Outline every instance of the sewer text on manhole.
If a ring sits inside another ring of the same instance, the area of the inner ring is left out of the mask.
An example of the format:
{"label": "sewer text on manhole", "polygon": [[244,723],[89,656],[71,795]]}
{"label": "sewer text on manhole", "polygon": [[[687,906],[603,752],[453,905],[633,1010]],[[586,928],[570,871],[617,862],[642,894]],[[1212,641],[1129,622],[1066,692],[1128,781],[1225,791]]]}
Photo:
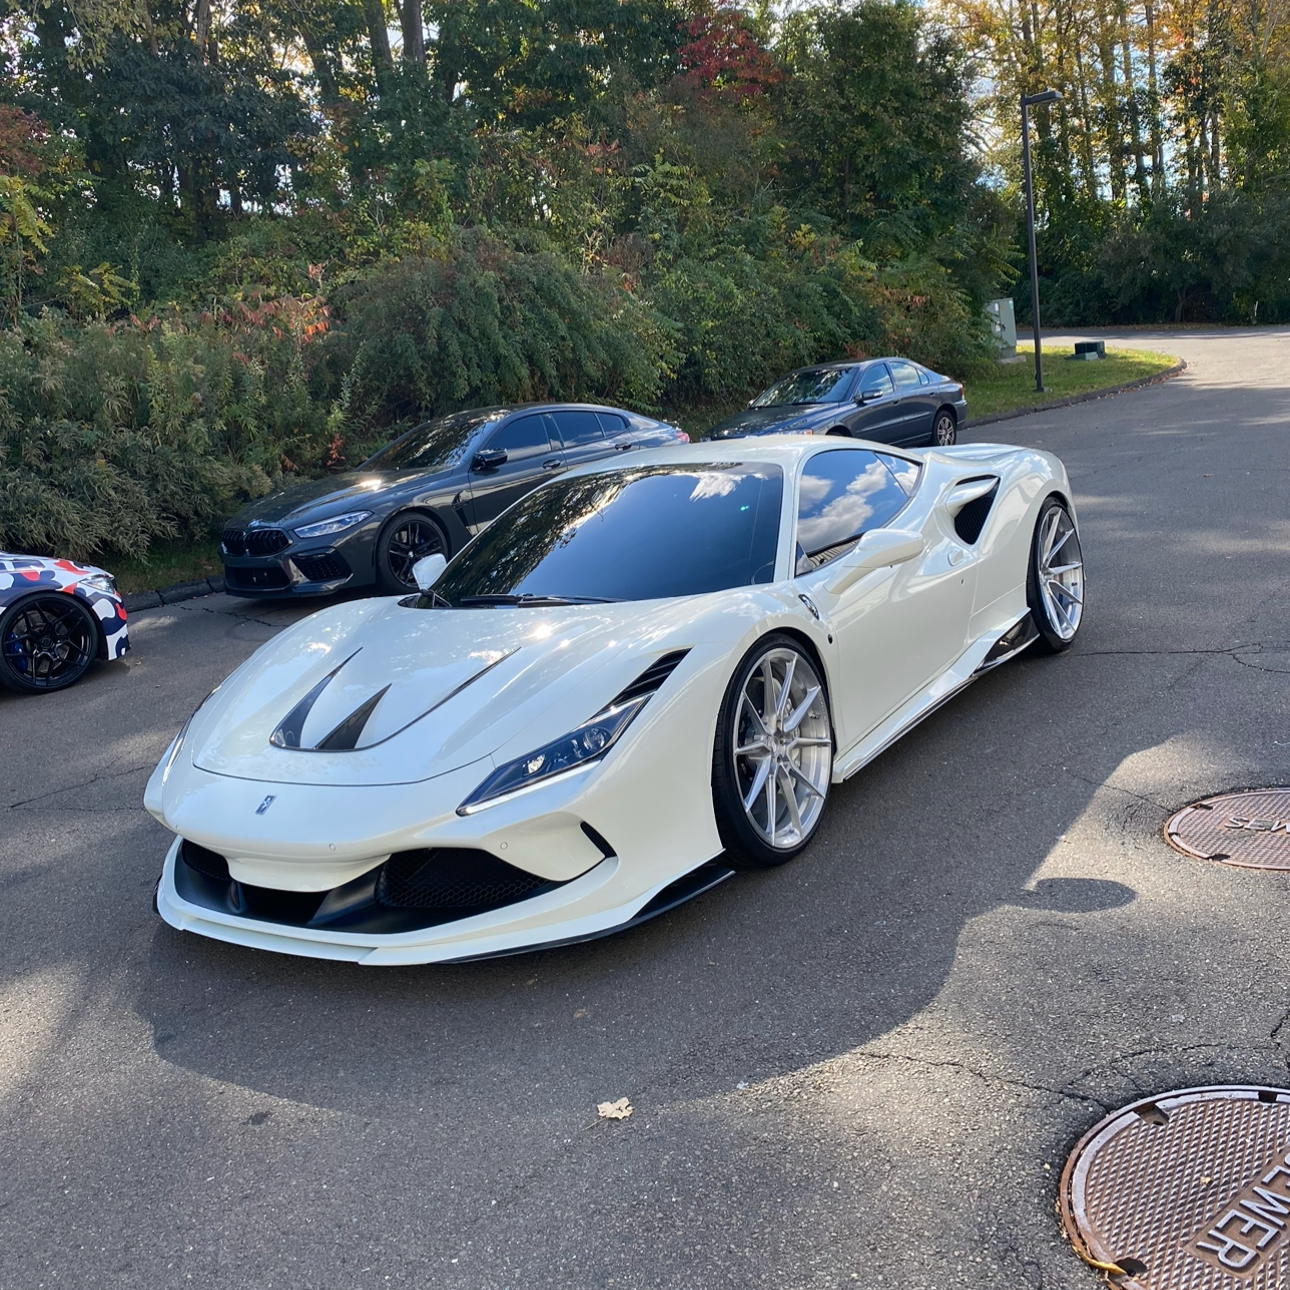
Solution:
{"label": "sewer text on manhole", "polygon": [[1271,788],[1233,792],[1206,799],[1184,808],[1170,819],[1165,830],[1166,840],[1176,849],[1189,856],[1241,867],[1275,870],[1290,870],[1290,788]]}
{"label": "sewer text on manhole", "polygon": [[1290,1281],[1290,1090],[1239,1086],[1183,1090],[1133,1104],[1099,1122],[1077,1145],[1062,1175],[1060,1209],[1066,1231],[1079,1255],[1127,1290],[1275,1290]]}

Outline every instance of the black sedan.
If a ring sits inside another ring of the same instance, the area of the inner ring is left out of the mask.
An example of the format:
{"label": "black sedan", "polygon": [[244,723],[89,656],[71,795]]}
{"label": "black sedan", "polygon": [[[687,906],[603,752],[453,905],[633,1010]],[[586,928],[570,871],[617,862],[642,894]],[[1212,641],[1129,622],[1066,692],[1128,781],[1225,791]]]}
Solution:
{"label": "black sedan", "polygon": [[565,469],[631,450],[689,441],[683,430],[621,409],[580,404],[531,404],[471,410],[442,417],[411,429],[350,472],[300,483],[254,501],[227,524],[220,543],[227,592],[241,596],[317,595],[373,584],[389,595],[416,589],[411,569],[424,556],[440,553],[449,558],[512,502]]}
{"label": "black sedan", "polygon": [[775,433],[839,434],[894,445],[952,445],[967,414],[963,385],[907,359],[895,358],[827,363],[789,373],[753,400],[747,409],[716,424],[710,437],[721,439]]}

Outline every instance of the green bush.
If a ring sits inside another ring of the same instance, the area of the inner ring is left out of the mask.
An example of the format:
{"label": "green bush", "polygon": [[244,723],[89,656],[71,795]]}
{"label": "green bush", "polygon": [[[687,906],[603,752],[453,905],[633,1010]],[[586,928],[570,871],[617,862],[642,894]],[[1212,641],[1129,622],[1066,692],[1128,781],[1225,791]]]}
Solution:
{"label": "green bush", "polygon": [[48,313],[0,336],[0,547],[87,557],[104,550],[143,557],[154,538],[206,536],[238,499],[263,493],[291,462],[288,454],[319,456],[324,444],[322,417],[308,399],[301,346],[288,330],[254,318],[241,330],[218,318],[187,326],[177,321],[113,326],[98,321],[80,326]]}

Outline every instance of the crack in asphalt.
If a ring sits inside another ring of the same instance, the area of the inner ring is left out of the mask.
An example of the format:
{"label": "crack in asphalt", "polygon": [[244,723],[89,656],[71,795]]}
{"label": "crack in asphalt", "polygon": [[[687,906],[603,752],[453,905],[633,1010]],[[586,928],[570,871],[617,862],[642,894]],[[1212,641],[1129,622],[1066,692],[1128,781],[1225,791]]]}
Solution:
{"label": "crack in asphalt", "polygon": [[248,614],[242,614],[226,609],[217,609],[206,606],[193,605],[188,602],[180,602],[172,607],[187,611],[197,611],[218,616],[231,617],[243,622],[249,622],[284,631],[286,624],[275,624]]}
{"label": "crack in asphalt", "polygon": [[1155,807],[1165,814],[1170,814],[1173,808],[1163,804],[1145,795],[1106,781],[1097,781],[1072,771],[1067,768],[1063,768],[1064,772],[1069,776],[1098,789],[1104,788],[1118,792]]}
{"label": "crack in asphalt", "polygon": [[1235,659],[1238,652],[1264,648],[1264,643],[1258,642],[1223,648],[1203,649],[1125,649],[1103,650],[1076,650],[1071,653],[1071,658],[1094,657],[1137,656],[1231,656]]}
{"label": "crack in asphalt", "polygon": [[1095,1105],[1108,1114],[1114,1107],[1093,1095],[1073,1092],[1065,1088],[1057,1088],[1002,1076],[989,1074],[958,1060],[951,1059],[937,1060],[895,1053],[876,1052],[862,1048],[854,1055],[860,1058],[899,1061],[935,1068],[945,1068],[959,1070],[976,1078],[987,1085],[993,1084],[1043,1093],[1063,1099]]}
{"label": "crack in asphalt", "polygon": [[[61,794],[87,788],[98,782],[123,777],[149,769],[150,763],[114,772],[101,772],[82,782],[55,788],[27,799],[9,803],[6,809],[13,810],[33,804]],[[111,810],[124,808],[60,808],[63,809],[78,809]]]}

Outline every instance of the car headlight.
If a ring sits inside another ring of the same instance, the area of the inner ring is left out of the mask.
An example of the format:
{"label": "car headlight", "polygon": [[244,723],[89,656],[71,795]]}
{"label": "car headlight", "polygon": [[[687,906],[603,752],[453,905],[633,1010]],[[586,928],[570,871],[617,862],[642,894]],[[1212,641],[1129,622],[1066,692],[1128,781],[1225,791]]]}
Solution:
{"label": "car headlight", "polygon": [[107,573],[98,573],[82,578],[79,585],[89,587],[96,590],[111,594],[116,594],[116,585],[114,577]]}
{"label": "car headlight", "polygon": [[496,769],[479,786],[457,809],[458,815],[469,815],[496,802],[563,775],[588,768],[607,754],[648,699],[648,694],[604,710],[566,735]]}
{"label": "car headlight", "polygon": [[371,516],[371,511],[355,511],[295,528],[294,535],[299,538],[312,538],[341,532],[354,526]]}

